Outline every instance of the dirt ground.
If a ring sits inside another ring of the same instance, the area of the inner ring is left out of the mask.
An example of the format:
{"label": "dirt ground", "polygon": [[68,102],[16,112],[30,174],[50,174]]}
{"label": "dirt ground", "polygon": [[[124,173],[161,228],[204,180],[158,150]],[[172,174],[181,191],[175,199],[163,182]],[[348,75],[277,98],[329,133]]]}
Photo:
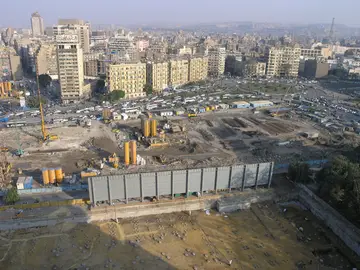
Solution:
{"label": "dirt ground", "polygon": [[46,227],[0,233],[0,269],[137,269],[304,269],[351,269],[351,263],[343,254],[352,254],[347,250],[338,247],[334,236],[326,229],[308,212],[298,207],[286,206],[286,212],[277,205],[269,203],[254,206],[249,210],[228,214],[219,214],[212,210],[208,216],[203,210],[190,213],[177,213],[120,220],[119,224],[108,222],[93,224],[61,224],[51,227]]}
{"label": "dirt ground", "polygon": [[[139,132],[140,120],[114,123],[110,126],[93,120],[91,128],[79,127],[57,126],[49,127],[49,133],[58,135],[61,139],[45,144],[40,144],[40,126],[34,126],[4,129],[0,130],[0,135],[3,140],[0,145],[15,150],[20,146],[29,154],[21,158],[9,155],[9,160],[13,165],[14,169],[22,168],[25,174],[34,176],[36,181],[42,168],[62,167],[64,172],[68,175],[79,172],[87,167],[99,168],[101,160],[116,152],[120,159],[119,169],[113,169],[110,164],[106,165],[102,174],[113,174],[126,172],[167,170],[172,169],[205,167],[212,166],[221,166],[239,163],[253,163],[274,161],[278,163],[287,163],[293,159],[307,160],[312,159],[323,159],[330,155],[331,149],[326,149],[322,146],[311,144],[299,135],[303,131],[319,131],[310,123],[296,119],[273,118],[263,113],[256,114],[243,110],[230,110],[224,112],[203,114],[196,118],[190,120],[185,117],[171,120],[171,123],[185,127],[186,131],[174,134],[166,132],[166,141],[170,144],[169,146],[150,149],[138,142],[137,153],[146,160],[147,165],[125,167],[123,163],[123,142],[130,139],[135,139],[134,132]],[[158,118],[158,128],[162,128],[166,120]],[[291,141],[288,145],[278,146],[277,143],[283,141]],[[120,133],[114,134],[111,129],[118,129]]]}

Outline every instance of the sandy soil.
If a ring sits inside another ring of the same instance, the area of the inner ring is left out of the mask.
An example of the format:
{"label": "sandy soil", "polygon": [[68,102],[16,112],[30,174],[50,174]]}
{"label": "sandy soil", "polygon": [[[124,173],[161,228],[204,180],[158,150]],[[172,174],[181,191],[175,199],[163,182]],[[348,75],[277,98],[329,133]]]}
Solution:
{"label": "sandy soil", "polygon": [[119,224],[112,222],[85,225],[65,224],[49,227],[7,232],[0,232],[0,269],[167,269],[297,269],[301,266],[307,269],[351,269],[351,262],[341,254],[352,254],[347,250],[337,246],[335,237],[325,229],[318,222],[309,212],[288,206],[285,213],[277,205],[269,204],[254,205],[250,210],[224,215],[211,211],[209,216],[203,211],[188,213],[178,213],[121,220]]}

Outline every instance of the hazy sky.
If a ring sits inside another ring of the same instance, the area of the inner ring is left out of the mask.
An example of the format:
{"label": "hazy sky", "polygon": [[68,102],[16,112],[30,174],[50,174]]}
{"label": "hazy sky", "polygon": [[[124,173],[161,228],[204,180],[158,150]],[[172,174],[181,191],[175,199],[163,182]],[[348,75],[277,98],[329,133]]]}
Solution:
{"label": "hazy sky", "polygon": [[0,26],[30,27],[30,17],[32,12],[38,11],[43,18],[46,26],[54,25],[58,18],[77,18],[89,21],[93,24],[125,24],[162,22],[185,23],[210,22],[234,21],[278,22],[309,23],[331,23],[332,17],[336,18],[337,23],[352,25],[360,25],[359,20],[360,0],[235,0],[102,0],[96,1],[90,0],[0,0],[1,6]]}

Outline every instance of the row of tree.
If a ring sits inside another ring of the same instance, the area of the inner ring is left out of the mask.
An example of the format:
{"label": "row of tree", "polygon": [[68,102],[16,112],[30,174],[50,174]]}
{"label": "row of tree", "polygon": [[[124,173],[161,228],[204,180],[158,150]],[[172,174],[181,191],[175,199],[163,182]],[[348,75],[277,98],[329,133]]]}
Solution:
{"label": "row of tree", "polygon": [[[318,195],[342,213],[346,217],[354,223],[360,224],[360,166],[358,162],[351,160],[344,156],[338,156],[332,160],[331,164],[319,171],[316,175],[314,180],[318,187]],[[306,184],[312,181],[314,181],[309,177],[310,173],[309,165],[302,163],[294,163],[289,167],[288,176],[293,181]]]}
{"label": "row of tree", "polygon": [[[105,80],[103,79],[99,79],[96,84],[95,89],[94,96],[99,98],[101,102],[102,101],[116,101],[122,98],[124,98],[125,94],[126,93],[122,90],[115,90],[107,94],[106,95]],[[149,84],[145,84],[143,90],[146,94],[147,95],[152,95],[153,91],[153,87]]]}

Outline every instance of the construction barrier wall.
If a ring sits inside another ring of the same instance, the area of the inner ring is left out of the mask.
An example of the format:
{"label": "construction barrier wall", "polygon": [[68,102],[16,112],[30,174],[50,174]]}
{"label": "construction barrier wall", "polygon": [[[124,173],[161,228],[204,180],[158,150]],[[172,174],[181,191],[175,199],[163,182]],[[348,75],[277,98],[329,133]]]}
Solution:
{"label": "construction barrier wall", "polygon": [[90,201],[94,204],[101,201],[106,201],[110,203],[114,200],[125,200],[127,203],[129,199],[144,199],[144,197],[156,197],[164,195],[169,195],[173,197],[177,194],[186,194],[186,196],[191,193],[216,192],[219,190],[229,190],[234,189],[243,190],[250,187],[265,186],[270,187],[274,167],[274,163],[264,163],[244,165],[238,165],[223,167],[208,168],[181,170],[129,174],[92,177],[88,178],[88,188]]}

